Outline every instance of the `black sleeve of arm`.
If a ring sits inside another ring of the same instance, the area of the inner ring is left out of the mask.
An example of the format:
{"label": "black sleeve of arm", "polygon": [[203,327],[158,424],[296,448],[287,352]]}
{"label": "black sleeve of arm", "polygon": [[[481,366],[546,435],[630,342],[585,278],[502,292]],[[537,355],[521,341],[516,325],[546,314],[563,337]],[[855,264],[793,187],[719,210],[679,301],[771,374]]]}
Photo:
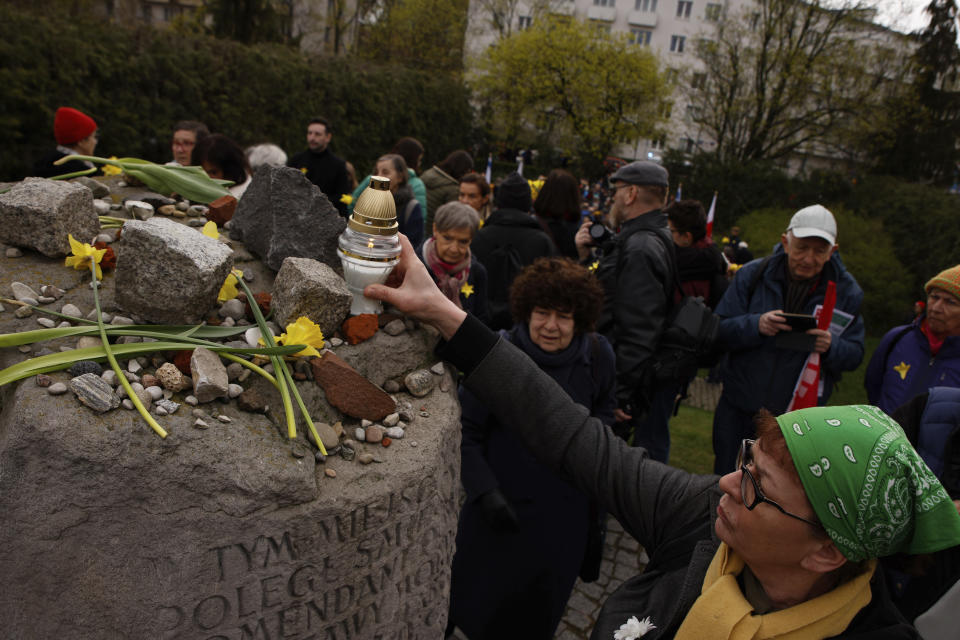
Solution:
{"label": "black sleeve of arm", "polygon": [[473,371],[495,345],[499,338],[497,334],[485,326],[483,322],[468,312],[465,320],[449,341],[441,341],[436,350],[439,357],[454,364],[458,369],[468,375]]}

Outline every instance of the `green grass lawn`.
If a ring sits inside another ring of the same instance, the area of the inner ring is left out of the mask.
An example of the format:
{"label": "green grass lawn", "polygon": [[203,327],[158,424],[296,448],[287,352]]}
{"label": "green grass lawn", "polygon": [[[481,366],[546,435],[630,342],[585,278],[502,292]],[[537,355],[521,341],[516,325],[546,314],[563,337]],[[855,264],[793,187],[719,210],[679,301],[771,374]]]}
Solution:
{"label": "green grass lawn", "polygon": [[[670,464],[691,472],[701,474],[712,473],[713,465],[712,436],[713,412],[681,405],[678,416],[672,418],[670,425],[671,437]],[[863,384],[865,369],[881,338],[867,337],[865,343],[865,354],[862,364],[855,370],[844,374],[839,384],[835,387],[830,399],[830,405],[863,404],[868,402]]]}

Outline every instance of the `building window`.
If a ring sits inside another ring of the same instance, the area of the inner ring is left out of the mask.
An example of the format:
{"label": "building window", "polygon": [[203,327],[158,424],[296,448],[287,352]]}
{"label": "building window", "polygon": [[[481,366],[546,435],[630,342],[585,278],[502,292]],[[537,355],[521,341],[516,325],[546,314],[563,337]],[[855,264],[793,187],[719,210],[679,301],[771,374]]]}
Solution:
{"label": "building window", "polygon": [[532,16],[518,16],[518,30],[524,30],[530,28],[532,21]]}
{"label": "building window", "polygon": [[691,104],[688,104],[686,108],[686,118],[689,122],[689,120],[696,121],[700,116],[701,111],[699,106]]}
{"label": "building window", "polygon": [[650,140],[650,147],[654,149],[663,149],[665,145],[666,140],[665,135],[661,135],[660,137]]}
{"label": "building window", "polygon": [[677,69],[673,68],[667,68],[664,73],[664,77],[665,81],[669,84],[675,84],[677,80],[679,73]]}
{"label": "building window", "polygon": [[593,0],[593,5],[603,7],[615,7],[615,0]]}
{"label": "building window", "polygon": [[705,11],[705,20],[710,21],[717,22],[720,18],[722,9],[722,5],[714,3],[707,3]]}
{"label": "building window", "polygon": [[691,12],[693,3],[692,0],[679,0],[677,6],[677,11],[676,15],[678,18],[689,19]]}
{"label": "building window", "polygon": [[706,82],[706,73],[693,73],[691,80],[691,88],[696,89],[702,89]]}
{"label": "building window", "polygon": [[694,152],[696,143],[693,139],[687,138],[685,141],[685,152],[689,154]]}
{"label": "building window", "polygon": [[661,117],[665,119],[669,119],[672,114],[673,103],[669,101],[663,103],[661,110]]}
{"label": "building window", "polygon": [[750,17],[750,29],[756,31],[758,27],[760,18],[760,12],[753,12]]}
{"label": "building window", "polygon": [[635,11],[652,12],[656,12],[657,6],[657,0],[635,0]]}
{"label": "building window", "polygon": [[684,51],[685,36],[679,35],[672,35],[670,43],[670,52],[681,53]]}
{"label": "building window", "polygon": [[649,46],[652,34],[652,31],[645,29],[631,28],[630,43],[640,45]]}

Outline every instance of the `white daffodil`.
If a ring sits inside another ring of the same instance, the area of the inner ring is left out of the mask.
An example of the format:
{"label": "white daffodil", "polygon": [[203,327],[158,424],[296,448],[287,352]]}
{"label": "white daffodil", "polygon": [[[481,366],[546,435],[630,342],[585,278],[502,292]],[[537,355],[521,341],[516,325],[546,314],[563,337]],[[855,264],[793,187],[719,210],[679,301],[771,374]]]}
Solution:
{"label": "white daffodil", "polygon": [[639,621],[636,616],[633,616],[616,631],[614,633],[614,640],[636,640],[644,635],[649,631],[657,627],[651,621],[649,616]]}

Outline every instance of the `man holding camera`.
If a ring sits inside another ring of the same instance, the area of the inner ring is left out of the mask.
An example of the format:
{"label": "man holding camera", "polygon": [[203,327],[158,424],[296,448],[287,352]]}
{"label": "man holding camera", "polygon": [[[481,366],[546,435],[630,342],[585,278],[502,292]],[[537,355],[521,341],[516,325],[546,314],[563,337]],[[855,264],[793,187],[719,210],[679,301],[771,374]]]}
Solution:
{"label": "man holding camera", "polygon": [[596,272],[605,292],[603,307],[597,328],[612,344],[615,350],[617,373],[616,396],[617,402],[615,430],[622,434],[634,431],[633,444],[645,447],[652,458],[666,463],[669,452],[669,416],[673,405],[675,385],[657,385],[653,383],[652,359],[672,303],[673,284],[677,278],[672,236],[663,210],[668,187],[668,173],[661,165],[645,161],[637,161],[620,168],[610,178],[613,194],[610,215],[613,226],[620,228],[619,233],[605,238],[600,227],[591,230],[592,222],[586,219],[574,239],[582,261],[588,259],[595,245],[601,253]]}
{"label": "man holding camera", "polygon": [[[753,418],[759,409],[764,408],[777,415],[787,411],[810,352],[820,353],[820,386],[817,396],[818,404],[825,405],[841,372],[858,368],[864,356],[864,324],[859,314],[864,292],[837,255],[837,224],[831,212],[821,205],[812,205],[796,212],[772,255],[749,263],[740,269],[715,310],[721,321],[716,342],[728,354],[721,371],[723,391],[714,416],[713,439],[715,458],[714,472],[722,475],[734,471],[738,448],[743,438],[753,438],[754,429]],[[824,303],[829,281],[836,285],[836,301],[829,330],[819,330],[813,317]]]}

